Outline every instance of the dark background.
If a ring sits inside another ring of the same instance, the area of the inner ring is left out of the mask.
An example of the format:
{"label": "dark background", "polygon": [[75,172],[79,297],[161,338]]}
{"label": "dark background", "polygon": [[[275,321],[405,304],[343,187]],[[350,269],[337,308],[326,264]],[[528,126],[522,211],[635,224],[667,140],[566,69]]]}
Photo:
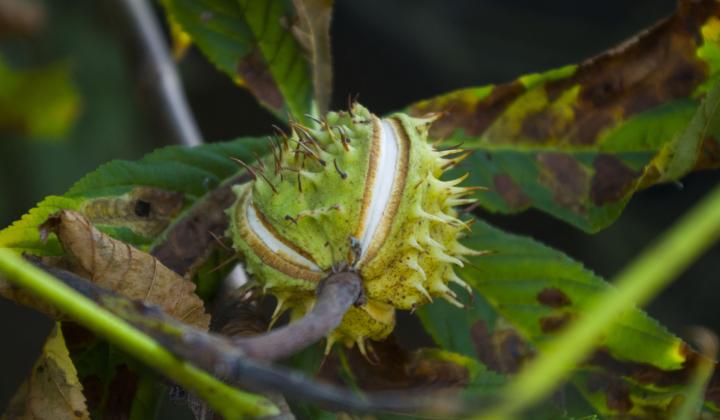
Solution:
{"label": "dark background", "polygon": [[[359,101],[378,114],[398,109],[411,102],[458,88],[507,81],[525,73],[540,71],[578,61],[601,52],[675,10],[674,0],[615,0],[602,2],[506,0],[366,0],[337,2],[333,25],[335,76],[334,107],[345,107],[348,95],[359,94]],[[0,227],[6,226],[48,194],[61,194],[76,180],[102,163],[115,158],[136,159],[152,149],[169,143],[146,94],[139,86],[134,53],[127,32],[127,24],[114,1],[60,0],[44,2],[48,19],[41,31],[29,38],[12,40],[0,44],[0,52],[13,66],[40,65],[64,59],[72,65],[74,81],[82,97],[82,115],[67,140],[51,143],[37,139],[0,137]],[[615,225],[592,237],[535,210],[519,216],[486,215],[489,221],[509,231],[528,234],[566,252],[609,279],[720,180],[717,171],[690,175],[679,184],[654,187],[637,195]],[[193,49],[179,66],[194,113],[205,136],[209,142],[269,133],[273,120],[247,92],[237,88]],[[720,312],[714,308],[719,296],[720,250],[717,245],[647,307],[649,312],[680,336],[689,325],[701,325],[720,332]],[[27,374],[52,324],[46,318],[0,298],[0,408]]]}

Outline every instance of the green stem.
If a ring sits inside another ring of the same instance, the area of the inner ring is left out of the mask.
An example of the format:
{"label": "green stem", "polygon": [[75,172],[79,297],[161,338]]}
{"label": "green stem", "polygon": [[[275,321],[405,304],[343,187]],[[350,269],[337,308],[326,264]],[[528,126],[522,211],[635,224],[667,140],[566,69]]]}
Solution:
{"label": "green stem", "polygon": [[720,187],[717,187],[678,222],[654,245],[648,249],[617,276],[614,288],[596,299],[588,305],[582,317],[543,349],[542,353],[525,368],[506,389],[507,400],[482,418],[510,418],[547,397],[595,348],[597,341],[618,317],[635,305],[641,306],[647,302],[682,271],[720,236]]}
{"label": "green stem", "polygon": [[177,358],[152,339],[114,315],[108,312],[91,300],[75,291],[54,277],[31,264],[7,248],[0,248],[0,271],[13,283],[30,291],[44,301],[52,304],[60,310],[99,336],[103,337],[140,361],[157,370],[207,401],[212,407],[226,418],[235,419],[245,416],[260,417],[279,414],[279,410],[270,402],[262,397],[239,390],[227,385],[201,370]]}

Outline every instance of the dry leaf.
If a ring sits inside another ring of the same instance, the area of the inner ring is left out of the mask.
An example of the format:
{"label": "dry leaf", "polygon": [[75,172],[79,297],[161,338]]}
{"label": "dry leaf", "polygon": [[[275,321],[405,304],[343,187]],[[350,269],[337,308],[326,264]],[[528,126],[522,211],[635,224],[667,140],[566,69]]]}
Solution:
{"label": "dry leaf", "polygon": [[102,233],[98,230],[79,212],[64,210],[53,215],[41,227],[44,236],[50,232],[55,233],[63,246],[73,271],[99,285],[122,294],[132,299],[137,299],[158,305],[168,314],[182,321],[193,325],[204,330],[208,329],[210,318],[205,312],[202,300],[194,293],[195,284],[185,279],[162,264],[158,259],[127,244]]}
{"label": "dry leaf", "polygon": [[79,382],[76,369],[71,360],[58,324],[49,337],[43,349],[43,353],[34,366],[31,375],[20,387],[11,400],[2,418],[4,420],[18,419],[79,420],[90,419],[81,383]]}

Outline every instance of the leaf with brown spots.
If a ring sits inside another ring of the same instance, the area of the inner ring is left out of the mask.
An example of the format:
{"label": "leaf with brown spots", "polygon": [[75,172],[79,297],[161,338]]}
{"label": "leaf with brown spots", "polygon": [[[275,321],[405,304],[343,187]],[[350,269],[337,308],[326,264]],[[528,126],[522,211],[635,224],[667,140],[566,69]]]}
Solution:
{"label": "leaf with brown spots", "polygon": [[296,17],[290,1],[276,0],[261,1],[245,0],[164,0],[163,6],[170,17],[219,70],[227,74],[237,84],[246,88],[280,120],[287,121],[289,117],[301,121],[306,119],[305,114],[312,113],[312,98],[313,82],[309,65],[304,55],[302,47],[293,35],[291,28]]}
{"label": "leaf with brown spots", "polygon": [[[466,244],[472,248],[495,251],[488,255],[470,258],[459,275],[478,293],[467,311],[460,313],[440,303],[425,306],[417,311],[424,325],[435,341],[445,349],[477,357],[491,369],[502,372],[513,372],[537,351],[542,352],[544,345],[570,322],[584,316],[585,307],[600,294],[607,292],[612,286],[562,253],[527,238],[502,232],[479,220],[473,226]],[[576,370],[571,381],[600,414],[609,416],[628,415],[644,418],[666,418],[683,394],[683,386],[688,384],[702,356],[642,311],[634,308],[629,310],[604,333],[593,356]],[[706,407],[714,412],[720,409],[720,374],[716,373],[709,381],[705,397]]]}
{"label": "leaf with brown spots", "polygon": [[559,308],[571,305],[572,303],[569,297],[561,290],[557,288],[553,287],[549,287],[540,291],[537,296],[537,299],[540,304],[554,308]]}
{"label": "leaf with brown spots", "polygon": [[629,199],[638,189],[677,179],[695,169],[720,167],[720,132],[718,125],[720,110],[720,37],[720,4],[712,0],[682,0],[673,15],[617,47],[584,62],[537,74],[526,75],[508,84],[463,89],[411,105],[407,110],[416,116],[441,111],[441,117],[431,126],[431,136],[455,144],[460,143],[477,151],[458,170],[470,172],[473,183],[491,188],[477,196],[481,205],[492,212],[518,212],[530,207],[538,208],[587,231],[594,232],[607,226],[616,219]]}
{"label": "leaf with brown spots", "polygon": [[87,408],[82,386],[78,378],[77,372],[71,360],[61,331],[58,325],[53,331],[47,340],[40,357],[35,364],[29,377],[19,388],[10,401],[1,419],[5,420],[89,420],[90,416]]}
{"label": "leaf with brown spots", "polygon": [[152,256],[100,232],[80,213],[68,210],[63,210],[52,216],[41,227],[47,236],[50,232],[56,234],[65,251],[73,271],[91,280],[101,286],[122,294],[132,299],[140,300],[158,305],[171,316],[205,330],[209,328],[210,316],[205,311],[203,302],[195,293],[195,284],[169,269]]}
{"label": "leaf with brown spots", "polygon": [[534,356],[534,351],[528,344],[514,329],[510,328],[493,325],[493,331],[491,332],[487,322],[483,320],[478,320],[470,327],[470,334],[479,360],[494,371],[506,374],[513,374],[518,372],[527,360]]}
{"label": "leaf with brown spots", "polygon": [[183,193],[171,191],[150,187],[135,187],[125,194],[107,197],[92,198],[82,203],[79,209],[94,225],[100,225],[110,228],[126,227],[142,237],[153,237],[162,232],[179,213],[185,205],[185,198]]}

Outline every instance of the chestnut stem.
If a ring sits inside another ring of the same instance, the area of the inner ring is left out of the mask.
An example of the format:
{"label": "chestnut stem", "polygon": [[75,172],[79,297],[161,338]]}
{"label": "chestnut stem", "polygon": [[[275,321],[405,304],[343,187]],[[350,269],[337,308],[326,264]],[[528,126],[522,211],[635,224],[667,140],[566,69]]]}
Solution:
{"label": "chestnut stem", "polygon": [[252,337],[234,339],[233,342],[241,348],[249,358],[265,360],[276,360],[288,357],[324,338],[340,324],[345,314],[361,295],[362,291],[362,283],[359,275],[354,272],[340,272],[329,275],[319,286],[315,305],[309,313],[299,320],[265,334]]}

